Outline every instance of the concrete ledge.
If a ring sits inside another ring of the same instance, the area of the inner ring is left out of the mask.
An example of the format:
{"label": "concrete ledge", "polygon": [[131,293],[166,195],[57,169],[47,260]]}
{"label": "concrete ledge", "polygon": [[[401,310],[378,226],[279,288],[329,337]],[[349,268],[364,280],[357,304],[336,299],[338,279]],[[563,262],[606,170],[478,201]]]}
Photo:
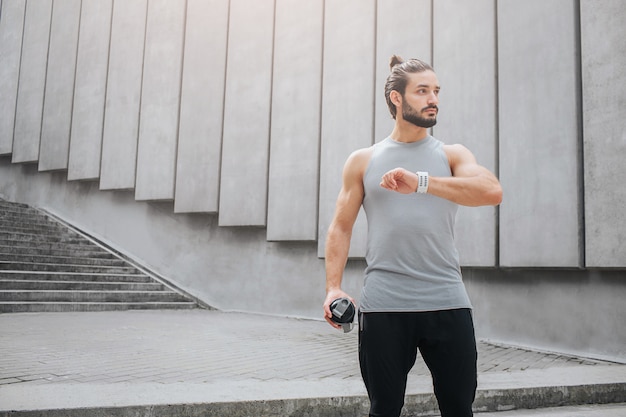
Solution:
{"label": "concrete ledge", "polygon": [[[61,409],[4,411],[0,412],[0,417],[132,417],[138,416],[147,417],[223,417],[271,416],[308,417],[354,417],[368,415],[369,401],[365,395],[313,398],[301,398],[203,403],[147,405],[140,406],[69,408]],[[626,401],[626,383],[529,388],[478,391],[474,409],[476,413],[522,409],[531,409],[569,405],[618,403]],[[407,395],[403,416],[429,416],[438,415],[438,410],[434,395],[427,393]]]}
{"label": "concrete ledge", "polygon": [[[168,384],[142,383],[88,384],[13,384],[0,387],[0,417],[105,417],[157,417],[218,416],[241,417],[245,416],[334,417],[354,417],[368,415],[369,401],[360,380],[336,378],[325,378],[321,380],[261,381],[257,379],[228,380],[199,384],[176,383]],[[626,402],[626,377],[622,366],[586,366],[568,368],[481,374],[474,408],[476,413],[587,404],[605,404]],[[410,376],[403,416],[437,416],[438,410],[432,390],[430,378]]]}
{"label": "concrete ledge", "polygon": [[618,383],[614,384],[605,384],[570,386],[555,386],[535,388],[524,388],[505,390],[487,390],[478,392],[474,405],[475,412],[499,411],[522,409],[530,409],[572,405],[620,403],[626,401],[626,383]]}

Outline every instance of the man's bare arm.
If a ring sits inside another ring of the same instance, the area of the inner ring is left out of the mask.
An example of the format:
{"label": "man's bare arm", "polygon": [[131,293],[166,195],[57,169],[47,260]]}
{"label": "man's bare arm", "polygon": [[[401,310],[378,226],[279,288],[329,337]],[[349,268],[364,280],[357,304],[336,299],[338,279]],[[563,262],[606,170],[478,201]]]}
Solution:
{"label": "man's bare arm", "polygon": [[[454,202],[461,205],[471,206],[499,205],[502,200],[502,188],[497,178],[489,170],[478,164],[472,153],[462,145],[444,146],[452,172],[452,177],[437,177],[429,176],[428,193]],[[403,168],[395,168],[384,175],[381,181],[381,186],[387,189],[407,194],[416,191],[418,183],[418,175]]]}
{"label": "man's bare arm", "polygon": [[367,148],[356,152],[349,157],[344,167],[342,178],[342,186],[337,201],[335,213],[328,231],[325,250],[326,276],[326,299],[324,303],[325,318],[333,327],[340,328],[337,324],[331,321],[330,303],[337,298],[346,297],[354,300],[341,289],[342,279],[348,256],[353,227],[363,200],[364,193],[363,188],[363,174],[371,153]]}
{"label": "man's bare arm", "polygon": [[502,188],[494,174],[484,167],[478,164],[474,156],[468,149],[461,145],[444,146],[452,172],[452,177],[432,177],[429,182],[429,193],[449,200],[461,205],[471,206],[499,205],[502,200]]}

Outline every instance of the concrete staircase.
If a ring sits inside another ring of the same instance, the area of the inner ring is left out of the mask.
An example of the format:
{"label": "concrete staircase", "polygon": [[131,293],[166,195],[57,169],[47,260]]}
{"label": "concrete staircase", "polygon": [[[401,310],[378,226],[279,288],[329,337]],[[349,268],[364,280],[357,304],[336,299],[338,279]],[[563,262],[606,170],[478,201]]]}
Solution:
{"label": "concrete staircase", "polygon": [[98,311],[140,309],[187,309],[199,307],[197,302],[154,278],[113,252],[106,249],[42,212],[23,204],[8,202],[0,199],[0,313],[21,312]]}

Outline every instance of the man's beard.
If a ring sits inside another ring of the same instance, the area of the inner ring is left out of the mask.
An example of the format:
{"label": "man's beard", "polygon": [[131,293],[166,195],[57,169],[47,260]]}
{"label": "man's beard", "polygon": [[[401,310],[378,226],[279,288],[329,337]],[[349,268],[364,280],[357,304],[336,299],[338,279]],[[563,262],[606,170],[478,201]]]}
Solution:
{"label": "man's beard", "polygon": [[[402,111],[402,115],[403,119],[419,127],[425,128],[429,128],[433,126],[437,123],[436,116],[428,117],[423,117],[405,100],[403,104]],[[421,110],[422,112],[430,108],[438,109],[437,105],[429,105]]]}

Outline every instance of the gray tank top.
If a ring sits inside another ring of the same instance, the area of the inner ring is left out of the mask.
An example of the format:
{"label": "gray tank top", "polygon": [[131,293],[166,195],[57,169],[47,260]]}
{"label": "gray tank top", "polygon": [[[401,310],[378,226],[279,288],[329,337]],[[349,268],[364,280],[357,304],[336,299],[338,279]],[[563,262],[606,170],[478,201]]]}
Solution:
{"label": "gray tank top", "polygon": [[426,139],[413,143],[401,143],[388,138],[374,145],[371,159],[364,175],[364,206],[368,223],[365,281],[360,301],[360,310],[364,312],[379,312],[432,311],[472,307],[462,281],[458,255],[454,240],[454,227],[457,205],[445,199],[428,194],[402,194],[382,188],[379,184],[384,173],[399,166],[410,171],[426,171],[433,176],[451,176],[450,166],[441,141],[427,135]]}

